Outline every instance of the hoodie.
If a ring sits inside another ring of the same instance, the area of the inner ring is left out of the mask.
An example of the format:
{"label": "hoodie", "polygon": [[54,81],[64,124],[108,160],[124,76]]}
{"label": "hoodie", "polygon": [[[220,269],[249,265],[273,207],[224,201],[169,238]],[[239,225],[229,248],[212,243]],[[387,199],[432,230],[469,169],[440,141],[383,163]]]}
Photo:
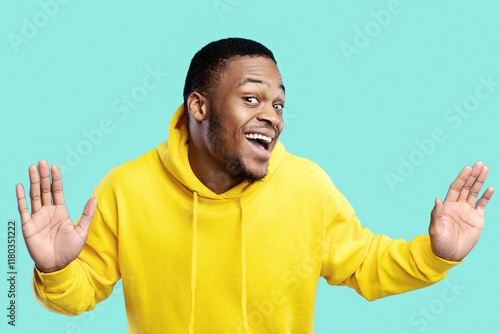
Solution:
{"label": "hoodie", "polygon": [[371,300],[427,286],[445,277],[447,271],[456,264],[437,257],[432,253],[428,236],[418,236],[410,242],[391,239],[384,235],[376,235],[362,227],[351,206],[323,170],[314,163],[286,152],[284,146],[277,142],[269,162],[268,173],[262,181],[252,183],[244,182],[221,194],[215,194],[196,178],[190,166],[188,156],[188,133],[182,104],[170,122],[168,141],[138,158],[111,170],[98,185],[92,195],[98,202],[87,241],[79,257],[62,270],[52,273],[43,273],[34,268],[33,291],[38,301],[47,309],[73,316],[93,309],[96,304],[109,296],[116,281],[122,278],[129,331],[137,333],[312,333],[315,295],[319,276],[332,285],[347,285],[367,299]]}

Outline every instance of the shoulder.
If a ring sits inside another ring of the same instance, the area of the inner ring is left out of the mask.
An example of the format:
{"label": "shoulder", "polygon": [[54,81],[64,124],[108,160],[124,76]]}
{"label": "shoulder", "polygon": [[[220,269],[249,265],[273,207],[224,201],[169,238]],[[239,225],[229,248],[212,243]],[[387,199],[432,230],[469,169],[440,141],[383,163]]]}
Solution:
{"label": "shoulder", "polygon": [[333,186],[333,183],[328,175],[319,165],[312,161],[308,159],[296,156],[286,151],[280,166],[280,170],[288,177],[292,180],[304,180],[305,182],[322,184],[328,187]]}
{"label": "shoulder", "polygon": [[337,188],[327,173],[316,163],[308,159],[296,156],[286,152],[281,162],[273,181],[274,186],[279,189],[281,194],[287,194],[293,198],[288,200],[302,203],[302,207],[306,207],[308,203],[316,208],[324,206],[327,208],[326,213],[328,217],[333,217],[341,213],[348,216],[354,215],[354,211],[348,201]]}
{"label": "shoulder", "polygon": [[133,160],[129,161],[111,169],[99,183],[96,188],[96,193],[101,193],[106,189],[129,188],[137,185],[146,183],[161,170],[162,165],[157,153],[156,149],[153,149]]}
{"label": "shoulder", "polygon": [[337,195],[338,191],[328,174],[316,163],[308,159],[294,155],[286,151],[275,173],[271,175],[272,183],[281,189],[286,190],[296,195],[299,193],[312,197],[318,200],[319,198],[324,199],[334,194]]}

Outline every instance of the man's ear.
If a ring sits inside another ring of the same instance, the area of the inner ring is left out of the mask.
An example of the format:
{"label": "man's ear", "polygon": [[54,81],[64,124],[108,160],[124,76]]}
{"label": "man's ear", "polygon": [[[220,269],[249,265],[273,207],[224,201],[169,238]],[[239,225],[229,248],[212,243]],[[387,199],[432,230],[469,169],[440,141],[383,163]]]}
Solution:
{"label": "man's ear", "polygon": [[187,107],[188,111],[195,121],[201,121],[208,119],[208,99],[198,92],[194,91],[188,96],[187,101]]}

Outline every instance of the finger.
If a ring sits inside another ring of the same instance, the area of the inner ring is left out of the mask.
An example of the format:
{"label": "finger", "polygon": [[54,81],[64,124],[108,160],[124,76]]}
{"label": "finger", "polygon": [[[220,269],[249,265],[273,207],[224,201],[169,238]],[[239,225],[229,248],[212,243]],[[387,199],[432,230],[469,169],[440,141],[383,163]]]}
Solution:
{"label": "finger", "polygon": [[491,198],[494,192],[494,188],[492,187],[488,187],[485,191],[482,196],[477,203],[476,207],[476,211],[479,215],[484,216],[484,210],[486,205]]}
{"label": "finger", "polygon": [[38,172],[38,169],[36,165],[31,165],[29,169],[30,187],[31,210],[32,215],[33,214],[39,211],[41,207],[40,196],[40,180]]}
{"label": "finger", "polygon": [[58,166],[56,165],[52,165],[51,167],[52,179],[52,193],[54,204],[55,205],[63,205],[65,204],[62,181],[61,173]]}
{"label": "finger", "polygon": [[440,198],[436,198],[435,201],[435,205],[433,210],[431,214],[432,217],[437,220],[437,219],[441,219],[443,215],[443,206],[442,202]]}
{"label": "finger", "polygon": [[50,174],[48,165],[47,161],[43,160],[40,160],[38,165],[40,177],[40,181],[41,199],[42,206],[45,205],[50,205],[52,204],[51,193]]}
{"label": "finger", "polygon": [[480,191],[487,177],[489,170],[488,166],[487,168],[485,165],[480,174],[472,186],[469,192],[467,199],[467,203],[474,207],[475,204]]}
{"label": "finger", "polygon": [[477,162],[473,165],[472,169],[471,174],[470,174],[459,195],[458,201],[463,201],[464,203],[467,199],[469,195],[471,189],[473,185],[481,173],[484,167],[483,163],[481,162]]}
{"label": "finger", "polygon": [[23,225],[30,219],[30,216],[27,207],[24,188],[22,184],[17,184],[16,187],[16,193],[18,204],[18,209],[20,214],[22,226]]}
{"label": "finger", "polygon": [[88,233],[89,227],[94,215],[97,205],[97,201],[95,198],[91,198],[86,203],[79,221],[78,225],[76,226],[77,230],[81,230],[79,231],[85,233],[79,235],[85,235],[85,237]]}
{"label": "finger", "polygon": [[442,228],[443,204],[440,198],[436,198],[435,201],[435,205],[431,213],[431,223],[429,227],[429,233],[434,235],[436,233],[440,233],[440,232]]}
{"label": "finger", "polygon": [[462,169],[462,170],[457,177],[453,182],[450,187],[446,197],[444,201],[457,201],[460,193],[468,178],[472,170],[471,166],[467,166]]}

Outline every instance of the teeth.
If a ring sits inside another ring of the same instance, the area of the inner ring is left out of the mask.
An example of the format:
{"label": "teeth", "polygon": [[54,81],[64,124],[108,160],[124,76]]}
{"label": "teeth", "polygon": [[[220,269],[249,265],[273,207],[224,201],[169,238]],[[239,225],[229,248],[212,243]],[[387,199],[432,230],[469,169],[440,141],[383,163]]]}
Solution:
{"label": "teeth", "polygon": [[258,139],[269,143],[270,141],[271,143],[272,139],[273,138],[265,136],[261,134],[254,133],[252,134],[245,134],[245,137],[249,139]]}

